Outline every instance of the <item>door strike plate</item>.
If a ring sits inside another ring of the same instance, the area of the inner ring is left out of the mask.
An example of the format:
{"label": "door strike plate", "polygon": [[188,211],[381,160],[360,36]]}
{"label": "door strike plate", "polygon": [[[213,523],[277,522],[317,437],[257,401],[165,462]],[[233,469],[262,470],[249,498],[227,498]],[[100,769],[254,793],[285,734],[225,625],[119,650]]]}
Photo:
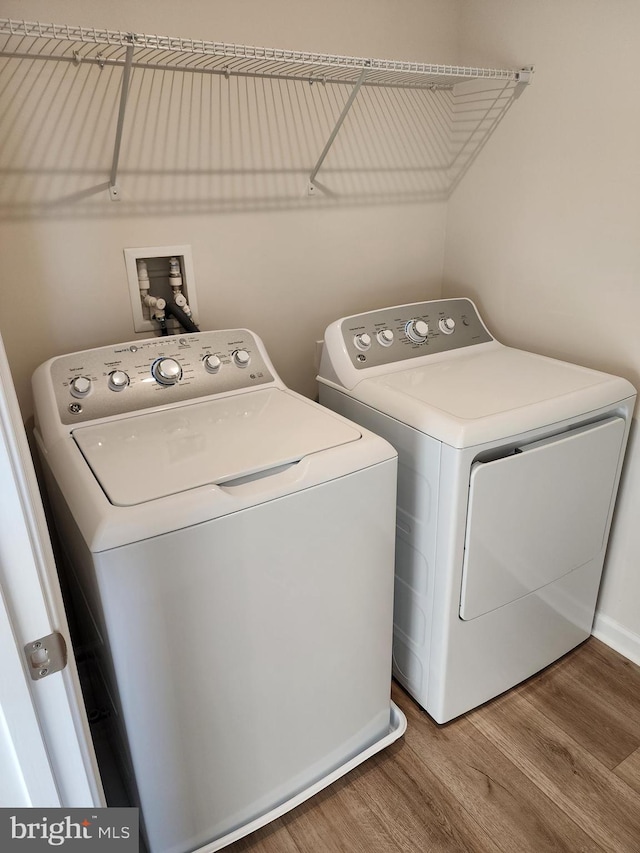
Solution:
{"label": "door strike plate", "polygon": [[30,642],[23,646],[29,670],[32,680],[39,680],[51,674],[63,670],[67,663],[67,649],[64,637],[58,631]]}

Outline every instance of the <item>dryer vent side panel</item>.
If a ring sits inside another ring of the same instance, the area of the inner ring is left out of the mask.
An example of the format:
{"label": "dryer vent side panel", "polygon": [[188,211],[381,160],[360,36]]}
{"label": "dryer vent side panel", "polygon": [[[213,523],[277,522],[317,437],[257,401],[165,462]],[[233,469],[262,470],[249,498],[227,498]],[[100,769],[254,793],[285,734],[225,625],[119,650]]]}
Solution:
{"label": "dryer vent side panel", "polygon": [[614,500],[614,490],[625,429],[624,419],[615,417],[594,425],[579,428],[521,448],[513,455],[486,463],[478,463],[472,468],[460,609],[460,617],[465,620],[474,619],[552,583],[575,569],[603,556],[608,523]]}

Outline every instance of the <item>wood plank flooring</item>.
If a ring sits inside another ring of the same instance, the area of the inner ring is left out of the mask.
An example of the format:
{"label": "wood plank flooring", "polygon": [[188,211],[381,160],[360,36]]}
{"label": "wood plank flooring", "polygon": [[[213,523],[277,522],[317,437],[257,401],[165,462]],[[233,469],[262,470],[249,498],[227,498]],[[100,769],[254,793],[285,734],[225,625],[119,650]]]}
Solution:
{"label": "wood plank flooring", "polygon": [[393,685],[393,698],[406,714],[409,728],[403,738],[294,811],[226,849],[233,853],[446,853],[640,853],[640,668],[592,637],[586,643],[522,685],[446,726],[437,726],[398,685]]}

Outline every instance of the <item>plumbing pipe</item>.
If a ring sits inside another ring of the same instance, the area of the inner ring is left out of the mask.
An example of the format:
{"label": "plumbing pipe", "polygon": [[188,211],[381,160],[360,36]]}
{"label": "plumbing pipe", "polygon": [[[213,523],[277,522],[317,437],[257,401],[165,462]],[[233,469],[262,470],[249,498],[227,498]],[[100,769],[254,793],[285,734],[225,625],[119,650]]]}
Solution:
{"label": "plumbing pipe", "polygon": [[192,312],[188,304],[186,297],[182,291],[183,283],[179,261],[177,257],[171,257],[169,263],[169,284],[172,290],[174,302],[188,317],[192,317]]}
{"label": "plumbing pipe", "polygon": [[145,305],[151,309],[155,309],[155,315],[164,317],[167,304],[163,298],[157,298],[146,294],[142,299],[144,305]]}
{"label": "plumbing pipe", "polygon": [[145,259],[137,259],[136,264],[137,270],[138,283],[142,299],[148,294],[150,288],[148,271]]}
{"label": "plumbing pipe", "polygon": [[166,304],[165,309],[166,314],[175,318],[186,332],[200,332],[199,328],[181,308],[177,305],[170,302]]}
{"label": "plumbing pipe", "polygon": [[192,312],[189,306],[186,298],[182,292],[174,293],[174,301],[175,305],[182,309],[183,311],[188,317],[192,318]]}

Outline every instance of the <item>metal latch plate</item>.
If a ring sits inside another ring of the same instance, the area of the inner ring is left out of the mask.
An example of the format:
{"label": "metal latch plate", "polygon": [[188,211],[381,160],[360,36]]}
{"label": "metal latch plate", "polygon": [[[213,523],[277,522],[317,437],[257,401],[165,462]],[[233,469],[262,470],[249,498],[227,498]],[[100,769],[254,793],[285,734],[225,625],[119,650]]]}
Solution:
{"label": "metal latch plate", "polygon": [[67,649],[64,637],[58,631],[30,642],[23,646],[29,670],[32,680],[39,680],[51,674],[63,670],[67,663]]}

